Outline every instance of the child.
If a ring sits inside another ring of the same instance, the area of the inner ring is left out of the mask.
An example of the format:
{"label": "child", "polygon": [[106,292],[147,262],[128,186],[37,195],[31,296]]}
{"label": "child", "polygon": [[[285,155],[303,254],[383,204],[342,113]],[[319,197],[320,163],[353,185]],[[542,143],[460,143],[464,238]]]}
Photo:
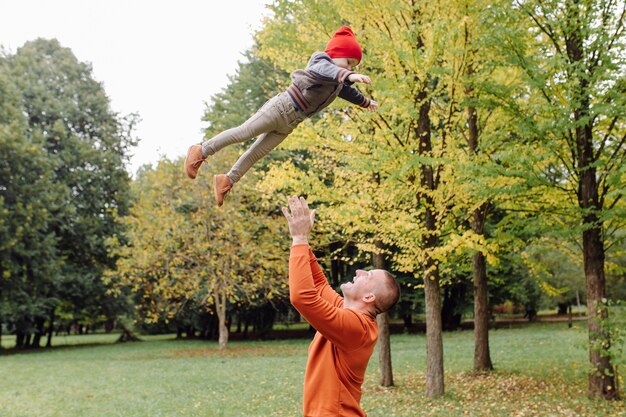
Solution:
{"label": "child", "polygon": [[253,164],[282,142],[300,122],[328,106],[338,96],[373,112],[377,110],[378,104],[373,100],[366,98],[351,85],[356,82],[371,83],[370,77],[352,72],[351,68],[355,66],[361,61],[362,51],[351,29],[343,25],[329,41],[324,52],[317,52],[312,55],[305,70],[296,70],[291,74],[292,84],[288,89],[269,100],[250,118],[240,126],[226,130],[201,145],[193,145],[189,148],[185,163],[185,169],[189,178],[194,179],[201,165],[207,157],[214,154],[226,146],[247,140],[260,135],[250,148],[242,155],[228,173],[214,176],[215,197],[218,207],[222,205],[225,196]]}

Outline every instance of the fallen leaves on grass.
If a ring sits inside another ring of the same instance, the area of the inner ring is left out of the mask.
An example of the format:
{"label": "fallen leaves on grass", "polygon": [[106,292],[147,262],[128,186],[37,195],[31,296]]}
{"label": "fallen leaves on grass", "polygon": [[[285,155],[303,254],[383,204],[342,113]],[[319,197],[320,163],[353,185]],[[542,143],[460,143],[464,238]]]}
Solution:
{"label": "fallen leaves on grass", "polygon": [[446,393],[442,399],[429,399],[424,396],[425,377],[423,373],[412,375],[396,375],[396,387],[386,388],[378,386],[373,378],[368,379],[365,387],[363,404],[370,417],[447,416],[493,416],[532,417],[538,416],[571,417],[624,416],[626,411],[623,402],[592,401],[587,398],[583,383],[572,384],[557,378],[549,379],[534,378],[500,371],[479,374],[469,372],[446,375]]}
{"label": "fallen leaves on grass", "polygon": [[286,346],[282,345],[273,350],[266,345],[261,346],[239,345],[231,346],[221,350],[214,346],[194,348],[177,349],[168,352],[168,356],[176,358],[189,357],[243,357],[250,356],[254,357],[263,356],[292,356],[306,354],[306,351],[303,351],[302,346],[295,345],[293,346]]}

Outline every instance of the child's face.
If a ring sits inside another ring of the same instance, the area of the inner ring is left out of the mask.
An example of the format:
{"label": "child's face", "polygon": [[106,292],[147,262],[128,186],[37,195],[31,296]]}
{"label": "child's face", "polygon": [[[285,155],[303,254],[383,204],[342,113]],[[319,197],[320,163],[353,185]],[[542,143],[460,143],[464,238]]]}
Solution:
{"label": "child's face", "polygon": [[336,66],[350,70],[357,65],[358,65],[359,61],[353,58],[334,58],[332,59]]}

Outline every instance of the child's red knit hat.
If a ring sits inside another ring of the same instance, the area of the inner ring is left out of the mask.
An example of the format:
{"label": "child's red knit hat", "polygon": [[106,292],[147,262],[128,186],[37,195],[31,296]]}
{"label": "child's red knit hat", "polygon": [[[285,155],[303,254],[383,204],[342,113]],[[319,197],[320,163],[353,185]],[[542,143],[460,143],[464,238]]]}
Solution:
{"label": "child's red knit hat", "polygon": [[360,63],[362,56],[362,51],[360,45],[359,45],[353,32],[348,26],[343,26],[337,30],[326,46],[325,52],[332,58],[352,58],[358,60]]}

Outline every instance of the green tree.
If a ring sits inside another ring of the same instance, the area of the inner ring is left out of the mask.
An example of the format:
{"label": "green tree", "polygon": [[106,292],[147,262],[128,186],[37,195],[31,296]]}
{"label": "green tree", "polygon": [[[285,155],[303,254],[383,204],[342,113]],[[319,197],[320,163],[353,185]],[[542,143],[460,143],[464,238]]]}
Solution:
{"label": "green tree", "polygon": [[[52,326],[56,306],[61,299],[70,301],[75,315],[87,315],[92,318],[113,316],[117,313],[108,309],[119,305],[109,302],[101,278],[104,268],[114,262],[108,256],[104,242],[109,237],[119,232],[120,225],[115,220],[115,213],[124,213],[128,207],[128,191],[130,178],[124,167],[130,147],[135,143],[131,137],[135,117],[123,118],[112,112],[102,85],[93,79],[90,65],[79,62],[69,49],[62,47],[57,40],[37,39],[24,45],[13,55],[5,57],[3,66],[6,76],[19,94],[17,107],[25,119],[22,137],[29,145],[26,149],[34,147],[44,152],[54,185],[46,192],[54,194],[55,204],[48,205],[47,233],[54,237],[54,244],[49,244],[58,259],[63,259],[55,271],[46,276],[47,290],[40,294],[31,293],[32,298],[49,299],[45,314],[38,313],[31,316],[36,323],[37,334],[41,335],[45,319]],[[36,287],[36,281],[23,282],[23,289],[28,293]],[[29,328],[18,329],[18,334],[31,333]],[[37,347],[40,341],[35,339],[33,343]]]}
{"label": "green tree", "polygon": [[624,189],[624,163],[626,156],[626,102],[624,70],[626,65],[624,21],[626,4],[622,1],[601,1],[545,2],[525,1],[516,3],[520,14],[512,14],[511,18],[526,21],[526,31],[509,33],[498,37],[504,53],[523,70],[525,81],[530,89],[511,104],[511,110],[519,116],[520,134],[538,154],[525,160],[532,163],[526,169],[535,186],[550,193],[553,199],[544,206],[559,231],[578,233],[586,283],[591,371],[589,377],[589,395],[608,399],[617,397],[613,368],[605,351],[610,345],[609,336],[602,331],[600,322],[606,318],[607,310],[602,300],[606,297],[605,270],[607,248],[624,237],[614,232],[623,229],[624,207],[622,200]]}
{"label": "green tree", "polygon": [[61,205],[58,196],[59,187],[54,181],[53,165],[43,149],[33,143],[27,128],[27,122],[22,113],[20,105],[21,96],[11,79],[5,59],[0,58],[0,214],[0,299],[0,322],[18,330],[17,347],[30,346],[30,334],[34,333],[40,338],[43,330],[41,319],[49,316],[51,307],[56,303],[57,288],[52,278],[58,271],[61,263],[56,247],[57,239],[50,229],[54,211]]}

